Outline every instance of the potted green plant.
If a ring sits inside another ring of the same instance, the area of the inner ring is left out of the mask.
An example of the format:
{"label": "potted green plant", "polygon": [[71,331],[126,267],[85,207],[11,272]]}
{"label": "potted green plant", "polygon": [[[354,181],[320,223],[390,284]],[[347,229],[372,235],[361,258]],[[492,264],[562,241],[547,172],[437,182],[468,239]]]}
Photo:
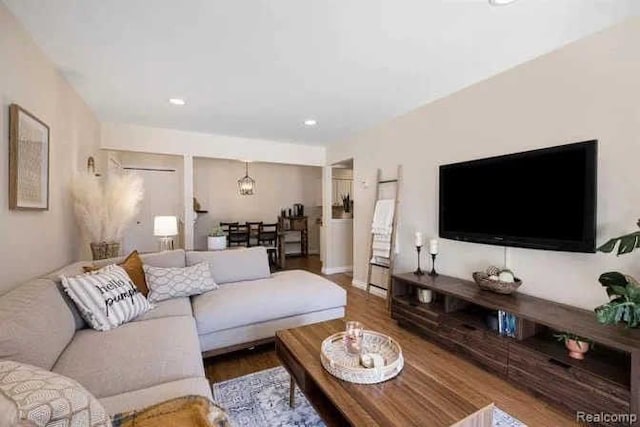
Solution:
{"label": "potted green plant", "polygon": [[586,339],[574,334],[568,332],[564,332],[553,335],[557,340],[564,342],[565,346],[569,351],[569,357],[579,360],[584,360],[584,354],[589,351],[589,350],[592,345],[590,340]]}
{"label": "potted green plant", "polygon": [[346,194],[341,196],[343,204],[343,209],[345,213],[351,213],[352,201],[350,197],[350,194]]}
{"label": "potted green plant", "polygon": [[[627,327],[634,328],[640,326],[640,286],[637,280],[630,276],[619,272],[607,272],[600,276],[599,281],[605,288],[610,299],[607,303],[600,306],[595,309],[598,321],[604,324],[616,324],[623,321]],[[640,232],[636,232],[611,239],[598,248],[598,252],[611,253],[617,248],[617,256],[630,253],[640,247]],[[640,219],[637,224],[640,228]]]}
{"label": "potted green plant", "polygon": [[222,250],[226,249],[227,245],[227,239],[225,234],[221,226],[216,226],[209,232],[207,240],[207,244],[208,250]]}

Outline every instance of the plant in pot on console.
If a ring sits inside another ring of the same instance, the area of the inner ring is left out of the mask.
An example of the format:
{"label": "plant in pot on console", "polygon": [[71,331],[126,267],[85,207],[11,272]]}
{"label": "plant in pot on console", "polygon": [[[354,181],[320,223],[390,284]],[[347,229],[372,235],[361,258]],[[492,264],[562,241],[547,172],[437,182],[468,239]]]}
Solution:
{"label": "plant in pot on console", "polygon": [[[595,309],[598,321],[604,324],[616,324],[624,321],[627,327],[635,328],[640,325],[640,285],[637,280],[630,276],[619,272],[608,272],[601,275],[599,279],[600,283],[606,288],[607,294],[610,298],[609,302],[600,306]],[[640,232],[635,232],[612,239],[597,249],[598,251],[606,253],[611,253],[617,248],[617,256],[627,254],[640,247]],[[640,219],[637,224],[640,228]]]}
{"label": "plant in pot on console", "polygon": [[74,210],[85,237],[89,239],[94,260],[115,257],[119,255],[120,243],[126,228],[138,213],[144,193],[142,180],[139,176],[132,174],[110,174],[104,179],[91,174],[86,173],[75,176],[71,188]]}
{"label": "plant in pot on console", "polygon": [[226,236],[221,226],[217,226],[212,229],[209,234],[207,240],[207,244],[208,250],[222,250],[226,249],[227,243]]}
{"label": "plant in pot on console", "polygon": [[584,354],[588,352],[593,345],[591,341],[574,334],[566,332],[561,333],[553,335],[558,341],[562,341],[565,345],[569,352],[569,356],[575,359],[580,360],[584,359]]}

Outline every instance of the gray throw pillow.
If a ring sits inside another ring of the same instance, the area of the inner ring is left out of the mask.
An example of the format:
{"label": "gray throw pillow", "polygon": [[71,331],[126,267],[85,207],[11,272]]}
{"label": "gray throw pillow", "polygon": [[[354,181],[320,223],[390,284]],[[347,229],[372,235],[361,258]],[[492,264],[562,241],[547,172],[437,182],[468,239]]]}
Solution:
{"label": "gray throw pillow", "polygon": [[154,267],[144,264],[143,267],[149,291],[148,298],[151,302],[156,302],[172,298],[185,297],[201,294],[219,288],[213,279],[207,263],[203,262],[192,266],[181,268],[164,268]]}

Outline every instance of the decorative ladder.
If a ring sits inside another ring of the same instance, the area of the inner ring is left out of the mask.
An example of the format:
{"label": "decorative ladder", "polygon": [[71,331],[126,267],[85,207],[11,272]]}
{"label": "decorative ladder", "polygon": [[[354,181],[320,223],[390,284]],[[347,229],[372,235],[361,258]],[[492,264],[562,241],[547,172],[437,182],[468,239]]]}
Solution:
{"label": "decorative ladder", "polygon": [[[394,186],[394,213],[391,236],[391,247],[388,266],[372,262],[373,256],[373,247],[374,235],[371,233],[370,242],[370,252],[368,260],[367,293],[370,292],[371,287],[378,288],[387,291],[387,304],[390,308],[390,297],[388,293],[390,288],[391,278],[391,274],[393,270],[396,253],[396,248],[397,226],[399,213],[400,189],[402,181],[402,166],[398,165],[396,177],[391,179],[382,179],[382,174],[381,169],[377,169],[376,188],[376,202],[374,205],[374,215],[377,201],[381,199],[381,191],[388,186]],[[371,283],[372,274],[374,267],[379,268],[386,269],[385,282],[386,287]]]}

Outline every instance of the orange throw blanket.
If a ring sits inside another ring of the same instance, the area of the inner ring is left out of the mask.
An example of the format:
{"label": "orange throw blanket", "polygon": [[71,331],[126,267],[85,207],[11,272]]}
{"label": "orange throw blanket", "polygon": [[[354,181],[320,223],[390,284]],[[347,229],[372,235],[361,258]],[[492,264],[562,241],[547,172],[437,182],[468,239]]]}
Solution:
{"label": "orange throw blanket", "polygon": [[198,396],[187,396],[170,400],[144,409],[116,415],[112,418],[113,427],[227,427],[230,425],[226,413],[219,407],[204,397]]}

